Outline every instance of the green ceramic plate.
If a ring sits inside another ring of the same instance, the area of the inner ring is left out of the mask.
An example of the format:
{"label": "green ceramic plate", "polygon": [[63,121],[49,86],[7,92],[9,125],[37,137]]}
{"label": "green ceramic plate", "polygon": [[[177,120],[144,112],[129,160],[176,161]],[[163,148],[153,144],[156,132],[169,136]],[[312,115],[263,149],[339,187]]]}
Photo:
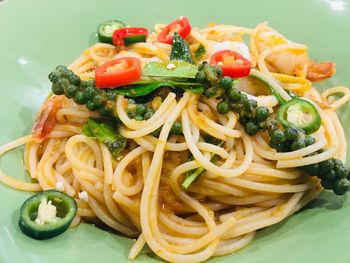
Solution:
{"label": "green ceramic plate", "polygon": [[[337,62],[337,75],[326,84],[331,85],[343,84],[350,86],[349,62],[350,58],[349,47],[350,9],[348,0],[333,0],[247,1],[217,0],[213,1],[163,0],[154,1],[80,0],[22,0],[5,0],[0,7],[0,145],[28,133],[32,124],[34,115],[49,91],[48,73],[56,64],[68,64],[74,59],[87,47],[95,42],[95,29],[100,22],[112,18],[116,18],[131,24],[150,27],[157,22],[168,22],[181,15],[186,15],[194,26],[204,26],[209,22],[254,26],[257,22],[270,21],[271,25],[291,39],[309,45],[311,55],[320,60],[331,60]],[[350,201],[345,197],[336,197],[329,193],[323,193],[311,206],[279,224],[259,232],[256,239],[248,247],[233,255],[213,259],[212,262],[238,262],[242,263],[255,262],[319,262],[350,262]],[[46,241],[37,241],[29,238],[22,234],[17,227],[19,207],[29,194],[12,190],[0,185],[0,263],[33,262],[63,262],[67,263],[78,262],[127,262],[127,253],[133,241],[86,224],[82,224],[53,239]],[[22,149],[9,153],[0,160],[0,168],[15,177],[27,180],[22,164]],[[350,105],[341,112],[342,121],[350,140],[349,118]],[[144,250],[141,256],[137,258],[137,262],[151,262],[159,260],[148,250]]]}

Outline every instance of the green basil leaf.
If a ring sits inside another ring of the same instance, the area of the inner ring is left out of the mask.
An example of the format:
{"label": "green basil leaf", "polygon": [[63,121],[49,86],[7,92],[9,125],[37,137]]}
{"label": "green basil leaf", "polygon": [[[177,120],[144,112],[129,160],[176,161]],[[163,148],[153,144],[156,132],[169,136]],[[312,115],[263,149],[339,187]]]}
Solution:
{"label": "green basil leaf", "polygon": [[[114,89],[113,92],[122,95],[133,98],[139,97],[147,95],[161,87],[169,87],[173,89],[178,88],[185,89],[183,90],[188,90],[199,93],[199,92],[203,92],[203,88],[202,88],[200,83],[193,82],[171,81],[172,80],[164,81],[158,81],[154,80],[153,83],[147,84],[141,84],[142,82],[141,81],[136,84],[130,85],[125,87],[119,88]],[[143,82],[146,83],[148,82]]]}
{"label": "green basil leaf", "polygon": [[[101,122],[103,121],[95,120],[90,118],[85,126],[84,131],[91,135],[98,140],[105,144],[115,159],[119,157],[120,152],[125,149],[126,143],[126,139],[117,132],[117,126],[115,122],[109,121]],[[87,136],[89,135],[84,134]]]}
{"label": "green basil leaf", "polygon": [[172,43],[171,48],[170,60],[175,61],[173,60],[178,60],[185,61],[189,63],[194,64],[188,43],[181,37],[181,35],[176,32],[173,35]]}
{"label": "green basil leaf", "polygon": [[190,87],[184,87],[182,88],[186,91],[189,91],[193,93],[202,93],[204,92],[204,88],[202,87],[192,87],[194,88]]}
{"label": "green basil leaf", "polygon": [[93,133],[90,128],[89,124],[87,123],[83,125],[81,130],[83,135],[84,135],[91,138],[95,138],[94,134]]}
{"label": "green basil leaf", "polygon": [[156,83],[141,85],[143,84],[137,85],[132,85],[121,88],[118,88],[113,91],[117,93],[118,94],[123,95],[129,97],[136,98],[134,97],[139,97],[147,95],[161,87],[166,86],[170,86],[172,85],[166,82],[154,82]]}

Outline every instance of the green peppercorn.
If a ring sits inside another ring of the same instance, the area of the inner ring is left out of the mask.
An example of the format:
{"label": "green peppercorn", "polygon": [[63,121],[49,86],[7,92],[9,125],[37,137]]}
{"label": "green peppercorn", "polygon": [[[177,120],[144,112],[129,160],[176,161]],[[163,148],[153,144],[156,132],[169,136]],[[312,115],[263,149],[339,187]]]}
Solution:
{"label": "green peppercorn", "polygon": [[226,89],[226,90],[231,88],[233,83],[233,82],[232,78],[228,76],[223,76],[225,77],[222,77],[220,81],[220,85],[225,89]]}
{"label": "green peppercorn", "polygon": [[243,125],[245,125],[251,120],[249,118],[244,116],[240,116],[239,118],[239,122]]}
{"label": "green peppercorn", "polygon": [[60,72],[65,73],[68,71],[67,67],[63,65],[59,65],[56,67],[56,71]]}
{"label": "green peppercorn", "polygon": [[139,115],[143,116],[147,111],[147,107],[143,104],[137,104],[135,110],[137,115]]}
{"label": "green peppercorn", "polygon": [[257,101],[252,99],[249,100],[250,106],[250,107],[256,109],[257,107]]}
{"label": "green peppercorn", "polygon": [[310,136],[306,136],[304,140],[305,142],[305,146],[309,146],[315,143],[315,141],[316,141],[314,137]]}
{"label": "green peppercorn", "polygon": [[145,116],[143,116],[145,120],[147,120],[151,118],[154,114],[154,111],[151,109],[147,109],[147,112],[143,115]]}
{"label": "green peppercorn", "polygon": [[302,138],[298,138],[298,139],[293,141],[291,145],[291,150],[293,151],[301,149],[305,147],[305,140]]}
{"label": "green peppercorn", "polygon": [[268,118],[266,122],[267,126],[267,128],[269,131],[269,133],[276,129],[277,129],[277,120],[276,120],[273,118]]}
{"label": "green peppercorn", "polygon": [[197,72],[195,76],[196,81],[200,83],[203,83],[207,81],[206,77],[205,72],[200,70],[200,71]]}
{"label": "green peppercorn", "polygon": [[64,90],[61,86],[56,84],[52,84],[52,92],[56,95],[60,95],[64,94]]}
{"label": "green peppercorn", "polygon": [[85,104],[86,100],[85,96],[84,98],[84,93],[81,91],[77,91],[77,92],[73,99],[76,103],[81,105],[84,104]]}
{"label": "green peppercorn", "polygon": [[331,171],[334,167],[334,163],[333,159],[328,159],[330,160],[325,160],[320,163],[320,172],[325,175]]}
{"label": "green peppercorn", "polygon": [[177,121],[173,124],[173,125],[170,132],[175,135],[181,135],[183,131],[182,123]]}
{"label": "green peppercorn", "polygon": [[55,83],[59,80],[60,76],[60,73],[56,71],[51,72],[48,76],[49,80],[53,83]]}
{"label": "green peppercorn", "polygon": [[229,112],[230,110],[230,106],[229,102],[228,102],[224,100],[223,100],[217,104],[217,112],[221,114],[225,114]]}
{"label": "green peppercorn", "polygon": [[220,66],[213,66],[213,69],[216,74],[216,75],[219,79],[222,75],[222,70]]}
{"label": "green peppercorn", "polygon": [[96,88],[93,87],[93,86],[89,86],[85,88],[84,95],[87,100],[88,100],[92,99],[97,92]]}
{"label": "green peppercorn", "polygon": [[276,149],[278,153],[279,152],[283,152],[284,150],[284,144],[282,143],[278,143],[271,141],[270,142],[270,147]]}
{"label": "green peppercorn", "polygon": [[308,175],[313,176],[317,176],[319,173],[319,164],[317,163],[313,164],[312,164],[304,166],[303,169]]}
{"label": "green peppercorn", "polygon": [[159,127],[159,128],[155,130],[152,132],[151,131],[151,135],[155,137],[159,137],[162,127]]}
{"label": "green peppercorn", "polygon": [[[243,99],[243,95],[242,97],[242,100],[241,101],[243,106],[245,110],[250,112],[252,108],[253,102],[252,100],[248,99],[247,100]],[[246,94],[242,94],[244,95]]]}
{"label": "green peppercorn", "polygon": [[333,159],[334,167],[339,166],[343,166],[343,162],[341,160],[337,159]]}
{"label": "green peppercorn", "polygon": [[336,174],[336,177],[339,178],[346,178],[348,174],[348,172],[346,168],[342,165],[341,166],[339,165],[335,165],[334,170]]}
{"label": "green peppercorn", "polygon": [[297,139],[299,134],[298,130],[295,128],[287,128],[284,132],[285,136],[287,141],[293,141]]}
{"label": "green peppercorn", "polygon": [[95,111],[97,108],[93,101],[89,100],[86,102],[86,107],[91,111]]}
{"label": "green peppercorn", "polygon": [[348,190],[350,186],[350,184],[348,180],[344,178],[340,179],[339,179],[335,181],[334,181],[333,185],[333,189],[334,193],[338,195],[342,195],[346,193]]}
{"label": "green peppercorn", "polygon": [[79,76],[75,74],[71,71],[69,71],[68,75],[67,73],[67,78],[70,83],[70,84],[74,85],[79,86],[81,81]]}
{"label": "green peppercorn", "polygon": [[241,97],[240,101],[244,107],[244,105],[248,105],[249,101],[248,96],[246,94],[242,93],[241,92]]}
{"label": "green peppercorn", "polygon": [[265,121],[261,122],[259,122],[258,125],[259,129],[266,130],[267,128],[267,122]]}
{"label": "green peppercorn", "polygon": [[241,111],[241,107],[240,103],[232,103],[231,106],[231,110],[237,113],[239,113],[240,109]]}
{"label": "green peppercorn", "polygon": [[102,106],[99,110],[100,114],[103,116],[110,116],[112,113],[112,109],[106,105]]}
{"label": "green peppercorn", "polygon": [[333,185],[333,182],[327,179],[323,178],[321,180],[321,184],[323,188],[328,190],[332,189]]}
{"label": "green peppercorn", "polygon": [[68,98],[73,98],[76,94],[78,90],[78,87],[74,85],[69,85],[65,90],[65,96]]}
{"label": "green peppercorn", "polygon": [[333,181],[336,177],[336,174],[334,170],[331,170],[331,171],[325,174],[324,177],[329,180]]}
{"label": "green peppercorn", "polygon": [[285,141],[285,139],[284,132],[281,130],[278,129],[274,130],[271,134],[271,140],[276,143],[281,143]]}
{"label": "green peppercorn", "polygon": [[251,136],[256,134],[258,132],[258,128],[257,124],[251,121],[249,121],[249,123],[248,121],[244,127],[246,133]]}
{"label": "green peppercorn", "polygon": [[111,91],[107,91],[106,96],[107,100],[111,101],[115,101],[115,99],[117,95],[115,92]]}
{"label": "green peppercorn", "polygon": [[64,90],[68,88],[70,84],[68,80],[64,78],[61,78],[55,83],[62,88]]}
{"label": "green peppercorn", "polygon": [[133,109],[128,109],[127,111],[128,117],[132,119],[135,118],[136,114],[135,110]]}
{"label": "green peppercorn", "polygon": [[95,85],[95,80],[91,79],[92,80],[82,80],[80,84],[81,89],[82,88],[86,88],[91,86],[94,87]]}
{"label": "green peppercorn", "polygon": [[137,115],[133,118],[137,121],[142,121],[143,120],[143,116],[141,115]]}
{"label": "green peppercorn", "polygon": [[256,118],[259,122],[264,121],[268,118],[269,114],[269,109],[267,107],[263,106],[259,106],[258,108],[257,106],[256,113]]}
{"label": "green peppercorn", "polygon": [[204,95],[208,98],[214,97],[216,94],[216,89],[213,87],[211,87],[207,89],[206,90]]}
{"label": "green peppercorn", "polygon": [[97,108],[101,108],[104,104],[103,96],[99,95],[101,94],[96,94],[93,98],[92,100],[95,105]]}
{"label": "green peppercorn", "polygon": [[228,95],[232,102],[237,102],[241,100],[241,93],[238,89],[234,88],[231,88],[228,94]]}

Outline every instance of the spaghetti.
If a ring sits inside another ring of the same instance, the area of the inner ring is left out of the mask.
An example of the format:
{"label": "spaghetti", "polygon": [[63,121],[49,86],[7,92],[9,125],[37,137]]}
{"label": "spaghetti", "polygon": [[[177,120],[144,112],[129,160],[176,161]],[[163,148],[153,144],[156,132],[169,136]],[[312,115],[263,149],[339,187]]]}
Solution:
{"label": "spaghetti", "polygon": [[[332,158],[346,159],[346,140],[336,110],[350,99],[350,92],[346,87],[338,86],[319,93],[306,78],[308,65],[306,46],[291,42],[265,24],[260,24],[254,29],[228,25],[213,25],[203,29],[193,28],[186,39],[192,52],[202,44],[207,50],[198,63],[208,60],[220,43],[226,45],[234,44],[236,52],[240,52],[238,46],[245,46],[241,36],[250,35],[250,48],[240,54],[251,60],[253,65],[278,85],[282,98],[287,101],[291,99],[289,91],[293,91],[315,105],[322,119],[321,127],[314,135],[315,144],[289,152],[278,152],[270,146],[268,137],[264,131],[250,137],[238,120],[237,113],[218,114],[217,110],[218,102],[215,98],[207,98],[202,95],[186,91],[180,97],[174,92],[168,91],[149,120],[138,121],[128,115],[126,97],[120,94],[116,98],[116,111],[121,123],[119,133],[130,142],[120,158],[115,159],[104,143],[82,134],[81,127],[91,118],[101,118],[100,114],[76,103],[70,99],[64,97],[55,115],[57,123],[47,138],[39,143],[31,134],[0,147],[0,154],[25,144],[24,162],[27,170],[36,183],[19,182],[0,171],[0,181],[13,188],[25,191],[38,191],[56,188],[75,198],[78,204],[77,214],[71,226],[78,225],[81,219],[99,220],[119,233],[137,239],[129,254],[129,259],[135,259],[146,243],[161,259],[173,262],[201,262],[211,257],[229,254],[243,248],[252,241],[257,230],[278,223],[304,206],[322,190],[319,178],[309,176],[297,168]],[[170,46],[156,40],[165,25],[158,24],[145,43],[137,43],[121,49],[109,44],[99,43],[85,50],[82,55],[68,67],[83,80],[93,78],[97,67],[113,59],[127,56],[139,58],[143,66],[152,61],[169,61]],[[259,93],[259,87],[253,85],[253,92],[249,91],[242,80],[240,89],[272,112],[276,112],[276,96]],[[188,173],[202,167],[203,174],[185,190],[181,184]],[[181,122],[183,129],[182,135],[170,134],[174,122]],[[221,145],[206,142],[204,138],[207,134],[221,141]],[[291,61],[298,70],[294,76],[289,69]],[[343,93],[342,99],[335,100],[333,96],[337,93]],[[217,156],[217,162],[212,161],[213,154]],[[160,129],[160,134],[155,137],[154,132]],[[86,192],[84,199],[81,193]]]}

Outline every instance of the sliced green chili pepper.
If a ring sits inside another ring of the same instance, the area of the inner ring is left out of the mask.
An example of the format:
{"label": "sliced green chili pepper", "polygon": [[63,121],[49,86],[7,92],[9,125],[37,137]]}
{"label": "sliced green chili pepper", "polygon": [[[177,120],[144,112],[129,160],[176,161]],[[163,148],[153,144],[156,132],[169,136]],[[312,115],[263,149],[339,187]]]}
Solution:
{"label": "sliced green chili pepper", "polygon": [[100,42],[106,43],[113,44],[113,38],[112,36],[114,31],[117,29],[125,28],[126,25],[122,22],[117,20],[111,20],[101,23],[98,27],[98,38]]}
{"label": "sliced green chili pepper", "polygon": [[297,98],[293,98],[293,99],[289,101],[280,107],[278,111],[278,116],[280,121],[285,128],[290,127],[300,128],[304,130],[306,134],[310,134],[316,131],[320,128],[321,124],[321,118],[317,110],[314,105],[307,101],[302,99]]}
{"label": "sliced green chili pepper", "polygon": [[70,225],[76,214],[77,208],[77,203],[73,198],[61,192],[54,190],[47,190],[30,197],[23,203],[20,212],[19,226],[23,233],[35,239],[48,239],[63,233]]}
{"label": "sliced green chili pepper", "polygon": [[[279,89],[275,88],[279,85],[276,81],[267,77],[262,73],[259,71],[255,69],[251,69],[250,74],[249,76],[258,79],[267,85],[269,89],[270,89],[272,93],[277,99],[279,103],[279,104],[283,105],[282,104],[286,103],[286,101],[277,90]],[[286,92],[285,90],[286,94],[289,94]],[[280,87],[279,90],[281,90]]]}
{"label": "sliced green chili pepper", "polygon": [[142,42],[146,42],[146,37],[147,39],[146,35],[134,35],[132,36],[127,36],[123,38],[125,46],[128,46],[133,44]]}

